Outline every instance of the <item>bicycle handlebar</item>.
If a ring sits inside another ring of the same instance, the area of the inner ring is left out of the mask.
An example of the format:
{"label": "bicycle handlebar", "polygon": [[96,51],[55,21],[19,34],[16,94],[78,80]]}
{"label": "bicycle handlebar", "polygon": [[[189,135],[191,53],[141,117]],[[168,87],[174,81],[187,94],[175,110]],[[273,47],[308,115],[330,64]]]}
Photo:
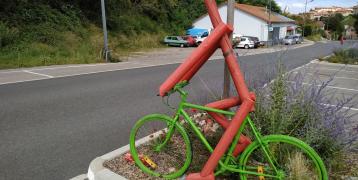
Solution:
{"label": "bicycle handlebar", "polygon": [[[189,84],[189,82],[185,80],[183,81],[182,81],[176,84],[173,89],[168,92],[167,92],[165,96],[168,96],[176,92],[180,92],[178,93],[183,94],[186,92],[182,91],[182,87],[183,88]],[[159,95],[160,94],[156,95],[159,96]]]}
{"label": "bicycle handlebar", "polygon": [[175,91],[179,90],[183,88],[189,84],[189,82],[185,80],[183,81],[182,81],[175,85],[173,89]]}

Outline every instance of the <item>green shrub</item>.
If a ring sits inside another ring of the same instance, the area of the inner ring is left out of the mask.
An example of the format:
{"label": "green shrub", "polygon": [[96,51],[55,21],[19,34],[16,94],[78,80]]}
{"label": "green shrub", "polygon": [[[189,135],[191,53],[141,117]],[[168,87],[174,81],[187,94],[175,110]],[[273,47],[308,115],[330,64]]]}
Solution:
{"label": "green shrub", "polygon": [[321,35],[319,34],[314,34],[316,35],[311,35],[306,37],[306,39],[313,41],[316,41],[314,42],[319,41],[321,40]]}
{"label": "green shrub", "polygon": [[10,45],[15,42],[18,37],[18,30],[15,28],[9,28],[6,23],[4,23],[0,21],[0,47],[6,47],[4,46]]}
{"label": "green shrub", "polygon": [[330,62],[334,63],[351,64],[358,64],[358,48],[351,47],[353,48],[343,49],[339,49],[334,51],[334,55],[328,58],[327,61]]}

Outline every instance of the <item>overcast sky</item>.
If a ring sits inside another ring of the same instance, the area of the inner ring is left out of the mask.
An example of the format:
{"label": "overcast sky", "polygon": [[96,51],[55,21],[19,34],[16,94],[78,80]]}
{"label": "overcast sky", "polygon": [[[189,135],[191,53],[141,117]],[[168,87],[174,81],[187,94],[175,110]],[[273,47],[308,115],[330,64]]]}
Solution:
{"label": "overcast sky", "polygon": [[[311,8],[318,7],[325,7],[334,6],[347,7],[351,7],[355,5],[358,5],[358,0],[314,0],[311,2],[313,0],[307,0],[309,3],[307,5],[307,10],[308,12]],[[294,13],[296,14],[300,12],[304,12],[305,8],[305,2],[306,0],[275,0],[279,6],[283,9],[287,6],[289,8],[289,12]]]}

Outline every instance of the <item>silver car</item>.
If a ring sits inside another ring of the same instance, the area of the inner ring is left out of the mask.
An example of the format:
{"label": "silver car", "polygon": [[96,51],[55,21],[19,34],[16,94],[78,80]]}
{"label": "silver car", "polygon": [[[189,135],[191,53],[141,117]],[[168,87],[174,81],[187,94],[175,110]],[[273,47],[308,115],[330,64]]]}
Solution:
{"label": "silver car", "polygon": [[301,35],[297,34],[298,35],[294,35],[293,38],[295,39],[296,43],[296,44],[304,42],[303,41],[303,39]]}
{"label": "silver car", "polygon": [[293,36],[287,36],[282,40],[282,44],[286,45],[290,45],[295,44],[297,43],[296,38]]}

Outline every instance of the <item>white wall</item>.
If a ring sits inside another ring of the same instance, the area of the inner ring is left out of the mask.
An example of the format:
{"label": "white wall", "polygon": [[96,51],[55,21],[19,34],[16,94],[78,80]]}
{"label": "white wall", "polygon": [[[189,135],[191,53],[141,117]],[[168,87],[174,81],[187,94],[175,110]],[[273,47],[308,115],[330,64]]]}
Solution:
{"label": "white wall", "polygon": [[[272,26],[275,27],[280,27],[280,31],[279,38],[282,39],[287,35],[287,27],[290,26],[294,28],[295,30],[297,27],[298,26],[293,23],[273,23]],[[295,35],[295,31],[294,29],[294,33]]]}
{"label": "white wall", "polygon": [[[263,20],[249,14],[238,9],[235,10],[234,27],[234,33],[242,35],[258,37],[260,41],[267,41],[268,39],[268,26],[267,22]],[[213,28],[211,23],[210,18],[207,14],[205,16],[199,19],[195,22],[194,21],[193,27],[198,28],[211,29]],[[273,23],[273,27],[280,27],[280,39],[285,37],[287,32],[287,26],[291,26],[296,28],[296,25],[292,23]],[[227,6],[223,6],[219,8],[219,12],[221,17],[224,22],[226,22],[227,16]]]}
{"label": "white wall", "polygon": [[[259,37],[260,41],[266,41],[268,36],[267,29],[267,23],[264,21],[260,19],[241,11],[237,9],[235,10],[234,27],[234,33],[242,35]],[[193,27],[198,28],[210,29],[213,28],[210,20],[210,16],[206,15],[195,22],[194,21]],[[222,6],[219,10],[220,15],[223,21],[226,22],[227,16],[227,8],[226,6]]]}

